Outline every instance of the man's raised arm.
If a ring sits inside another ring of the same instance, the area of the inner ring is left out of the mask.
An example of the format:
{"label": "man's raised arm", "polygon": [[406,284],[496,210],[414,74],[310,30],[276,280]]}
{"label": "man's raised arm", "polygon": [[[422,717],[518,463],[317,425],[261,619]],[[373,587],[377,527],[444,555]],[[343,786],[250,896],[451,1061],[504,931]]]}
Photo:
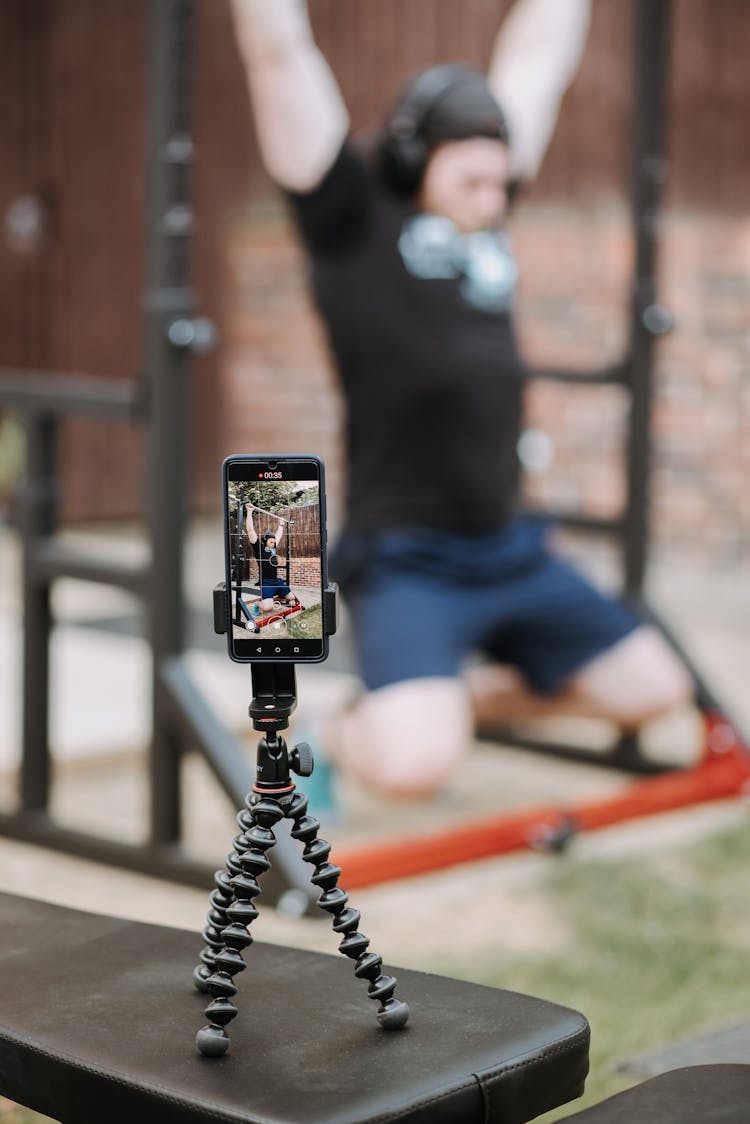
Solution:
{"label": "man's raised arm", "polygon": [[315,188],[331,166],[347,134],[350,120],[336,82],[312,35],[304,0],[231,0],[236,36],[249,87],[261,153],[267,170],[280,186],[293,191],[305,192]]}
{"label": "man's raised arm", "polygon": [[590,19],[591,0],[518,0],[503,23],[495,43],[488,76],[490,86],[507,117],[511,136],[512,174],[526,180],[532,179],[537,173],[555,126],[561,100],[578,67],[585,43]]}
{"label": "man's raised arm", "polygon": [[245,524],[244,528],[249,540],[251,544],[255,544],[258,538],[253,519],[252,513],[254,509],[252,505],[248,503],[246,507]]}

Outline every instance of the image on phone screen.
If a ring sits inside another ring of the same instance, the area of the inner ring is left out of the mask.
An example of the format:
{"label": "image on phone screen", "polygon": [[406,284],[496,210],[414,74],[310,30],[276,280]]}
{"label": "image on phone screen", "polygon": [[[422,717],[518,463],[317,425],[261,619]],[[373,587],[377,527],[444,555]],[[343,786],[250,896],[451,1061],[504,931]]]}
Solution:
{"label": "image on phone screen", "polygon": [[225,462],[225,540],[230,619],[229,644],[231,657],[242,662],[267,659],[307,661],[323,659],[327,651],[322,608],[325,571],[322,465],[316,458],[266,458],[232,457]]}

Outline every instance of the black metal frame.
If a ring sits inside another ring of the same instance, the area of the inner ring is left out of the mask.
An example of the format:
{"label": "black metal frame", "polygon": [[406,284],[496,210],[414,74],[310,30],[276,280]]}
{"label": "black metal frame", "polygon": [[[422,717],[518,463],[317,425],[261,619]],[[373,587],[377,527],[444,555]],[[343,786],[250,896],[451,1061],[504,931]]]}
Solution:
{"label": "black metal frame", "polygon": [[653,387],[652,371],[654,339],[672,327],[667,311],[656,303],[655,271],[658,229],[657,219],[662,187],[666,179],[665,120],[670,0],[634,0],[633,130],[631,165],[631,219],[636,249],[629,315],[629,343],[623,359],[597,372],[534,370],[531,377],[587,386],[616,385],[629,391],[630,405],[626,463],[627,485],[625,508],[621,516],[609,519],[566,513],[550,513],[558,523],[577,531],[616,535],[621,547],[623,567],[623,591],[629,596],[638,596],[642,588],[646,561],[651,456],[650,427]]}
{"label": "black metal frame", "polygon": [[[584,386],[616,385],[625,389],[630,399],[626,451],[626,500],[621,516],[607,519],[574,513],[547,511],[556,523],[573,531],[614,537],[619,547],[622,567],[622,592],[634,602],[641,602],[649,536],[649,487],[651,471],[651,419],[653,392],[653,354],[655,339],[672,328],[668,311],[657,303],[655,274],[658,234],[658,211],[668,168],[665,147],[670,0],[634,0],[633,57],[633,116],[631,166],[631,220],[635,245],[635,264],[629,312],[629,345],[621,361],[594,372],[531,370],[531,377]],[[511,731],[501,731],[502,739],[523,747],[638,773],[662,772],[675,766],[648,759],[642,755],[637,734],[622,734],[608,751],[594,751],[519,736]],[[701,683],[700,695],[707,697],[711,692]]]}
{"label": "black metal frame", "polygon": [[[27,449],[25,480],[18,505],[23,557],[23,748],[17,810],[0,814],[0,834],[99,861],[200,886],[210,884],[214,867],[191,859],[181,848],[180,769],[182,754],[191,749],[200,753],[234,805],[239,807],[252,783],[253,772],[240,745],[221,724],[191,677],[185,661],[182,542],[187,514],[188,450],[191,354],[207,324],[195,315],[195,295],[189,283],[193,218],[190,195],[193,144],[191,134],[192,0],[151,0],[149,195],[147,210],[147,272],[144,296],[144,376],[141,381],[98,379],[79,375],[0,370],[0,402],[23,415]],[[55,822],[49,812],[51,777],[48,713],[50,636],[54,625],[50,603],[52,582],[62,576],[120,587],[140,597],[146,607],[152,660],[152,736],[149,758],[151,804],[148,842],[136,845],[72,829]],[[57,537],[55,450],[58,424],[66,414],[142,423],[147,445],[147,521],[151,558],[145,566],[95,561],[62,546]],[[312,891],[291,839],[282,836],[276,845],[274,866],[263,888],[272,904],[290,889],[312,901]]]}
{"label": "black metal frame", "polygon": [[[623,387],[629,394],[629,419],[626,451],[626,500],[622,516],[607,520],[578,514],[547,512],[558,524],[578,532],[613,536],[619,544],[622,567],[622,591],[644,618],[659,629],[693,676],[696,703],[703,712],[720,712],[737,731],[741,730],[679,642],[643,596],[649,538],[651,459],[651,420],[653,396],[653,353],[656,340],[672,328],[672,319],[667,309],[658,303],[656,277],[659,208],[668,170],[666,151],[666,121],[671,0],[634,0],[633,53],[633,119],[631,165],[631,220],[636,251],[629,314],[629,344],[622,361],[595,372],[532,370],[532,377],[579,385],[615,385]],[[505,730],[501,738],[525,748],[643,774],[666,772],[678,767],[643,756],[637,734],[624,734],[605,752],[526,738]]]}

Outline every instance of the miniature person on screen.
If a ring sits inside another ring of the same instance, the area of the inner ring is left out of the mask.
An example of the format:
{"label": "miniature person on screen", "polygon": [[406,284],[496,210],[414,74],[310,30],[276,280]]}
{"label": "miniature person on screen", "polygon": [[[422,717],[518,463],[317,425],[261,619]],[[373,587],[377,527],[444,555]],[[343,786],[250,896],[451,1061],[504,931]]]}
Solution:
{"label": "miniature person on screen", "polygon": [[[466,65],[438,65],[416,76],[398,96],[369,152],[349,137],[349,118],[338,86],[312,35],[305,6],[300,0],[232,0],[234,20],[265,166],[286,196],[311,261],[314,298],[328,331],[347,411],[347,503],[344,527],[330,567],[348,603],[365,692],[350,708],[332,717],[320,732],[324,753],[339,767],[390,793],[431,794],[444,786],[469,748],[475,728],[527,716],[575,714],[608,718],[629,730],[688,701],[691,679],[660,634],[616,600],[604,596],[549,548],[543,526],[521,510],[517,489],[516,445],[524,374],[513,327],[513,293],[518,271],[506,227],[516,194],[536,175],[584,46],[590,14],[589,0],[517,0],[501,25],[486,76]],[[464,580],[469,558],[473,580]]]}
{"label": "miniature person on screen", "polygon": [[253,522],[253,504],[247,503],[244,528],[258,563],[259,574],[260,600],[254,603],[251,612],[256,616],[263,612],[269,612],[273,610],[275,602],[290,604],[295,604],[297,600],[290,588],[278,575],[278,550],[284,531],[283,524],[279,524],[275,532],[265,532],[259,537]]}

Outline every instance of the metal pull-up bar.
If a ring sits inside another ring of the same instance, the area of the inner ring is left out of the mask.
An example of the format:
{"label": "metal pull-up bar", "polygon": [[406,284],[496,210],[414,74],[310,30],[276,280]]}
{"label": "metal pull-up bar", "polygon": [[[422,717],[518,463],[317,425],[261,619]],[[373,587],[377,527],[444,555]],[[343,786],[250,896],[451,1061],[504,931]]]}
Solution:
{"label": "metal pull-up bar", "polygon": [[274,519],[287,524],[292,525],[296,522],[293,520],[263,509],[253,504],[250,508],[250,515],[253,511],[257,511]]}

